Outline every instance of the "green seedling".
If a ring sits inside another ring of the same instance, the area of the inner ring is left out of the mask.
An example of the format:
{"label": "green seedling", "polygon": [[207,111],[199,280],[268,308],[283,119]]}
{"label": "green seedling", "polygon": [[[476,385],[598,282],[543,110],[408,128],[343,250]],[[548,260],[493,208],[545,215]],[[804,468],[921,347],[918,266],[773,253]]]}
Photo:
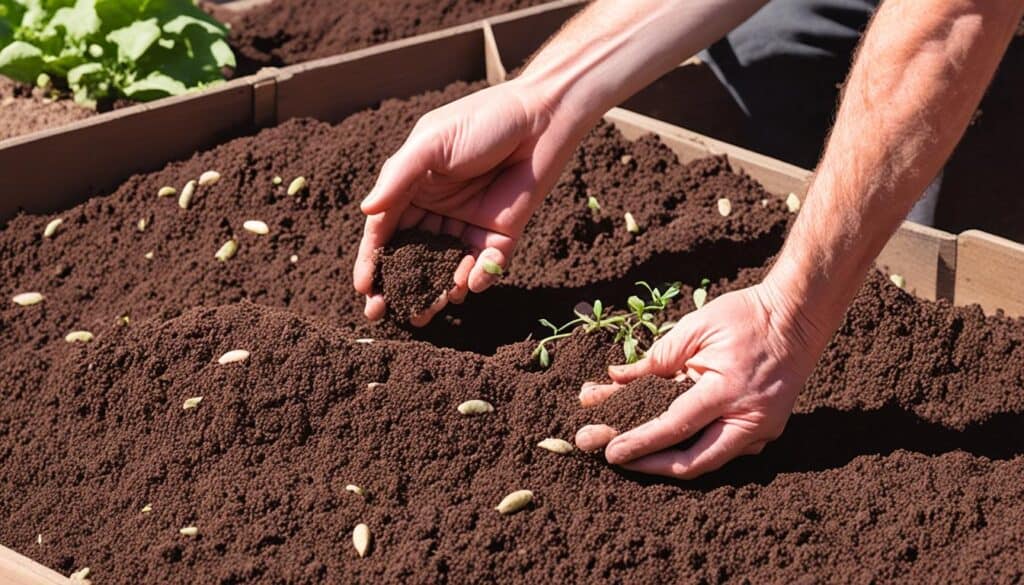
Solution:
{"label": "green seedling", "polygon": [[708,278],[703,278],[699,287],[694,290],[693,295],[693,301],[696,308],[701,309],[707,301],[708,292],[711,282]]}
{"label": "green seedling", "polygon": [[596,216],[601,210],[601,206],[597,198],[593,196],[588,196],[587,202],[587,206]]}

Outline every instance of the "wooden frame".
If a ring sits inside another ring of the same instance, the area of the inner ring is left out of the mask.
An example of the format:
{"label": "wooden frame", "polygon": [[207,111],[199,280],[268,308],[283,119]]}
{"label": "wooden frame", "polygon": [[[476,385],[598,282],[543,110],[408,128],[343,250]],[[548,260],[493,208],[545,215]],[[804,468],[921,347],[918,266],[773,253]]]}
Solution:
{"label": "wooden frame", "polygon": [[986,313],[992,314],[999,310],[1010,316],[1024,316],[1024,245],[978,230],[969,230],[961,233],[957,239],[957,264],[954,299],[957,305],[980,304]]}
{"label": "wooden frame", "polygon": [[73,583],[70,579],[12,550],[0,545],[0,585],[69,585]]}

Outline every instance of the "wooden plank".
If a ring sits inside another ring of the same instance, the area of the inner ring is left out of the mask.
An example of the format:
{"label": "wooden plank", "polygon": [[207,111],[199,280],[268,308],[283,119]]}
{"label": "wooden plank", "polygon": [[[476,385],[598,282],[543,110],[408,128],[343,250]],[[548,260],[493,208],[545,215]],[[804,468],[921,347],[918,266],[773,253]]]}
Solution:
{"label": "wooden plank", "polygon": [[574,15],[588,3],[582,0],[560,0],[486,19],[492,29],[497,46],[500,51],[505,70],[510,72],[524,65],[533,54]]}
{"label": "wooden plank", "polygon": [[71,585],[72,581],[66,577],[12,550],[0,545],[0,585]]}
{"label": "wooden plank", "polygon": [[954,301],[958,305],[979,304],[987,314],[993,314],[1000,309],[1010,316],[1024,316],[1024,245],[978,230],[968,230],[960,234],[957,241],[958,245]]}
{"label": "wooden plank", "polygon": [[905,220],[876,259],[876,266],[888,274],[898,274],[905,279],[905,289],[919,297],[930,300],[943,299],[952,300],[954,296],[954,281],[958,264],[957,237],[953,234]]}
{"label": "wooden plank", "polygon": [[242,78],[199,93],[163,99],[155,103],[134,106],[60,127],[12,139],[0,146],[0,225],[21,209],[33,213],[47,213],[71,207],[96,194],[111,191],[133,174],[158,169],[171,160],[179,159],[250,130],[253,122],[253,78]]}
{"label": "wooden plank", "polygon": [[402,98],[443,87],[455,81],[474,81],[486,78],[483,25],[480,21],[466,25],[388,43],[341,55],[283,68],[277,82],[278,121],[307,116],[335,123],[354,113],[376,105],[384,98]]}

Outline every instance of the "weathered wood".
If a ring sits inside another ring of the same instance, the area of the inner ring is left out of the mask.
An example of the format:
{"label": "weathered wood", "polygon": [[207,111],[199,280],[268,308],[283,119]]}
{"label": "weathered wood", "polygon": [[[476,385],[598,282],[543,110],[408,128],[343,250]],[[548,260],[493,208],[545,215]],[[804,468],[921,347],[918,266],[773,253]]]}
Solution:
{"label": "weathered wood", "polygon": [[0,545],[0,585],[71,585],[72,581],[66,577],[12,550]]}
{"label": "weathered wood", "polygon": [[960,234],[957,242],[958,246],[954,301],[956,305],[980,304],[987,314],[992,314],[1000,308],[1009,316],[1024,316],[1024,245],[978,230],[968,230]]}
{"label": "weathered wood", "polygon": [[544,42],[559,30],[565,22],[587,4],[583,0],[560,0],[486,19],[492,30],[505,70],[510,72],[520,67],[542,46]]}
{"label": "weathered wood", "polygon": [[898,274],[905,279],[905,289],[919,297],[930,300],[942,299],[953,300],[955,274],[958,263],[957,246],[957,237],[953,234],[911,222],[905,221],[889,241],[876,260],[876,265],[888,274]]}

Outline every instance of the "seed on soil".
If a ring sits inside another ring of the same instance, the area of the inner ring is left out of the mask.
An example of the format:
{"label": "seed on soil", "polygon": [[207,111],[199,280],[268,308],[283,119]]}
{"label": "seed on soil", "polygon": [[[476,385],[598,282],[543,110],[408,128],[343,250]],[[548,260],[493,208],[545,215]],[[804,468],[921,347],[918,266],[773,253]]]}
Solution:
{"label": "seed on soil", "polygon": [[194,537],[198,535],[198,529],[195,525],[190,525],[179,529],[179,534],[190,537]]}
{"label": "seed on soil", "polygon": [[287,193],[290,197],[296,195],[305,189],[307,184],[305,177],[300,176],[291,181],[287,189]]}
{"label": "seed on soil", "polygon": [[259,235],[265,235],[269,233],[269,228],[265,222],[257,220],[248,220],[243,223],[243,229],[249,232]]}
{"label": "seed on soil", "polygon": [[126,326],[130,324],[130,316],[127,314],[117,317],[116,324],[120,326]]}
{"label": "seed on soil", "polygon": [[593,212],[600,212],[601,208],[600,204],[597,198],[593,196],[588,196],[587,203],[587,207]]}
{"label": "seed on soil", "polygon": [[232,350],[225,353],[221,356],[217,360],[220,365],[246,361],[250,355],[249,351],[242,349],[235,349],[237,350]]}
{"label": "seed on soil", "polygon": [[160,188],[157,194],[159,198],[173,196],[178,192],[173,187],[167,186],[163,186],[165,187]]}
{"label": "seed on soil", "polygon": [[366,385],[367,390],[374,390],[379,387],[383,386],[385,384],[378,382],[371,382]]}
{"label": "seed on soil", "polygon": [[904,290],[906,282],[905,279],[902,275],[898,274],[891,274],[890,277],[891,282],[896,286]]}
{"label": "seed on soil", "polygon": [[152,260],[154,257],[154,252],[152,251],[150,251],[146,253],[145,252],[144,256],[146,260]]}
{"label": "seed on soil", "polygon": [[196,180],[191,180],[187,182],[178,198],[178,204],[180,208],[185,209],[189,208],[196,189]]}
{"label": "seed on soil", "polygon": [[144,217],[145,218],[140,218],[137,223],[137,225],[138,231],[143,232],[147,228],[148,224],[148,220]]}
{"label": "seed on soil", "polygon": [[203,399],[203,396],[197,396],[195,397],[191,397],[185,400],[182,407],[184,410],[195,409]]}
{"label": "seed on soil", "polygon": [[365,556],[369,548],[371,539],[371,535],[368,525],[361,523],[354,527],[352,539],[354,547],[361,558]]}
{"label": "seed on soil", "polygon": [[505,496],[495,508],[500,513],[504,515],[512,514],[526,507],[533,500],[533,492],[530,490],[517,490]]}
{"label": "seed on soil", "polygon": [[87,579],[91,572],[90,567],[84,567],[68,575],[71,581],[76,581],[81,582]]}
{"label": "seed on soil", "polygon": [[85,330],[76,330],[68,333],[65,337],[65,341],[70,343],[81,342],[88,342],[94,339],[93,333]]}
{"label": "seed on soil", "polygon": [[47,223],[44,229],[43,234],[43,238],[51,238],[55,234],[57,230],[64,221],[62,218],[56,218]]}
{"label": "seed on soil", "polygon": [[199,186],[205,186],[212,185],[219,181],[221,177],[220,173],[212,170],[204,172],[200,175],[198,182]]}
{"label": "seed on soil", "polygon": [[801,201],[797,194],[790,192],[786,199],[786,205],[788,209],[792,214],[798,212],[801,207]]}
{"label": "seed on soil", "polygon": [[705,304],[707,299],[708,294],[706,289],[702,288],[696,288],[693,293],[693,301],[696,308],[698,309],[702,308]]}
{"label": "seed on soil", "polygon": [[345,486],[345,490],[351,493],[361,496],[365,496],[365,490],[361,487],[353,484],[349,484]]}
{"label": "seed on soil", "polygon": [[769,200],[765,198],[764,198],[760,200],[760,205],[761,203],[762,208],[766,208],[768,205],[769,204]]}
{"label": "seed on soil", "polygon": [[39,534],[37,534],[37,538],[36,540],[38,545],[42,545],[43,541],[41,533]]}
{"label": "seed on soil", "polygon": [[732,209],[731,201],[726,198],[720,198],[717,202],[718,213],[724,217],[730,216]]}
{"label": "seed on soil", "polygon": [[495,262],[488,259],[482,259],[482,267],[485,272],[492,275],[500,276],[503,274],[503,270],[501,266]]}
{"label": "seed on soil", "polygon": [[38,292],[26,292],[15,295],[11,301],[20,306],[29,306],[37,304],[44,300],[44,296]]}
{"label": "seed on soil", "polygon": [[567,454],[573,451],[574,449],[573,445],[567,441],[557,438],[546,438],[538,443],[537,446],[548,451],[559,454]]}
{"label": "seed on soil", "polygon": [[624,165],[628,165],[632,160],[632,156],[627,154],[620,157],[620,163]]}
{"label": "seed on soil", "polygon": [[490,413],[494,411],[493,405],[486,401],[477,399],[473,399],[464,402],[458,405],[457,409],[459,413],[468,416]]}
{"label": "seed on soil", "polygon": [[215,258],[221,262],[225,262],[230,259],[236,254],[238,247],[237,243],[234,239],[230,239],[221,246],[215,254]]}
{"label": "seed on soil", "polygon": [[354,340],[355,343],[364,344],[370,344],[374,342],[374,339],[370,338],[358,338]]}
{"label": "seed on soil", "polygon": [[294,264],[295,263],[297,263],[299,258],[298,256],[293,254],[293,255],[290,256],[289,261]]}
{"label": "seed on soil", "polygon": [[634,217],[630,212],[626,212],[624,216],[626,224],[626,228],[629,233],[637,234],[640,232],[640,228]]}
{"label": "seed on soil", "polygon": [[284,182],[283,181],[282,177],[278,176],[274,176],[272,180],[272,184],[275,185],[280,185]]}
{"label": "seed on soil", "polygon": [[148,503],[142,507],[141,512],[142,513],[147,514],[152,512],[152,504]]}

